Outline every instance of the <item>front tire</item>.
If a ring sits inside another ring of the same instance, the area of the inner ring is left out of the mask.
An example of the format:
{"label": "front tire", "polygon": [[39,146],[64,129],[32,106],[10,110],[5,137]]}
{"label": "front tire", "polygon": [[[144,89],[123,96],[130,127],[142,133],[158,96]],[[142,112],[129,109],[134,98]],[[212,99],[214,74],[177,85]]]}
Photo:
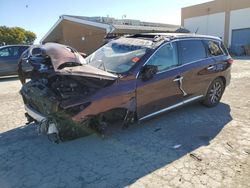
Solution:
{"label": "front tire", "polygon": [[220,78],[216,78],[210,85],[208,89],[207,93],[203,102],[202,102],[205,106],[209,107],[213,107],[219,104],[220,101],[225,89],[225,85],[222,79]]}

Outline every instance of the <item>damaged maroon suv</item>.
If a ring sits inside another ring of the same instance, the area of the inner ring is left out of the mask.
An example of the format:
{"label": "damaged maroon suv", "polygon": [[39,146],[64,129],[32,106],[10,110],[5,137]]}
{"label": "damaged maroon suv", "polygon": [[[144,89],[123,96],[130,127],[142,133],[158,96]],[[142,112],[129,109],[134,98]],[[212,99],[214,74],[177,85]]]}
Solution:
{"label": "damaged maroon suv", "polygon": [[[70,47],[53,43],[32,47],[23,54],[19,64],[19,76],[23,84],[20,92],[25,103],[26,115],[29,122],[36,122],[39,126],[39,130],[53,136],[53,139],[61,139],[74,138],[90,132],[95,129],[103,133],[110,123],[121,121],[124,127],[135,121],[140,121],[172,109],[194,101],[200,101],[208,107],[216,106],[220,101],[224,91],[230,80],[230,69],[233,61],[220,39],[216,37],[187,34],[138,34],[132,36],[122,37],[112,41],[100,48],[85,59],[75,50]],[[30,80],[25,83],[26,77]]]}

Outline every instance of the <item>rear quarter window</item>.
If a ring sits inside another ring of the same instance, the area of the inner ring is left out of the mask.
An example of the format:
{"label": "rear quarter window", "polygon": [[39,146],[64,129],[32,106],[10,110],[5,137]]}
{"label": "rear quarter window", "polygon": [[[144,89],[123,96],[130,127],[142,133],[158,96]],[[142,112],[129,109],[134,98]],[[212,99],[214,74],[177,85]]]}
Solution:
{"label": "rear quarter window", "polygon": [[227,49],[223,43],[221,41],[221,47],[224,52],[224,54],[229,55],[229,53]]}
{"label": "rear quarter window", "polygon": [[219,56],[224,54],[221,48],[220,49],[220,45],[219,42],[207,40],[204,41],[204,42],[207,49],[208,55],[211,56]]}
{"label": "rear quarter window", "polygon": [[181,64],[185,64],[196,61],[201,60],[207,57],[206,51],[203,42],[200,40],[182,40],[184,41],[179,41],[178,44],[179,59]]}

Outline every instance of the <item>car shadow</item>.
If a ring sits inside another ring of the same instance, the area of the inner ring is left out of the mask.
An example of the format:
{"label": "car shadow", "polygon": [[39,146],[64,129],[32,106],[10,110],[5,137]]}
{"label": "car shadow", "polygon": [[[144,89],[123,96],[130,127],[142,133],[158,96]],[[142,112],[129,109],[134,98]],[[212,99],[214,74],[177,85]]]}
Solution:
{"label": "car shadow", "polygon": [[234,56],[233,59],[238,60],[250,60],[250,56]]}
{"label": "car shadow", "polygon": [[19,77],[17,76],[7,76],[1,77],[0,75],[0,82],[13,81],[15,81],[19,79]]}
{"label": "car shadow", "polygon": [[147,121],[130,126],[127,130],[123,130],[116,128],[112,128],[112,135],[104,139],[96,135],[92,135],[79,139],[58,144],[54,144],[48,141],[45,136],[37,136],[34,125],[24,126],[0,134],[0,185],[4,187],[124,187],[129,185],[141,178],[167,165],[202,146],[208,145],[232,119],[230,112],[230,106],[223,103],[214,108],[205,108],[197,103],[179,109],[162,115]]}

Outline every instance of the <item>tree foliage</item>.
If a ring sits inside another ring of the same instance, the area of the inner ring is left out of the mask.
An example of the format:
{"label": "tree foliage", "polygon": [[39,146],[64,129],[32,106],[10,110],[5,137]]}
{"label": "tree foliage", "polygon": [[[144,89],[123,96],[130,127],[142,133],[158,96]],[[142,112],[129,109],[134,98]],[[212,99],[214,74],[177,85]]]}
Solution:
{"label": "tree foliage", "polygon": [[12,27],[0,26],[0,45],[3,44],[33,44],[33,43],[36,38],[36,34],[30,31],[28,31],[20,27]]}

